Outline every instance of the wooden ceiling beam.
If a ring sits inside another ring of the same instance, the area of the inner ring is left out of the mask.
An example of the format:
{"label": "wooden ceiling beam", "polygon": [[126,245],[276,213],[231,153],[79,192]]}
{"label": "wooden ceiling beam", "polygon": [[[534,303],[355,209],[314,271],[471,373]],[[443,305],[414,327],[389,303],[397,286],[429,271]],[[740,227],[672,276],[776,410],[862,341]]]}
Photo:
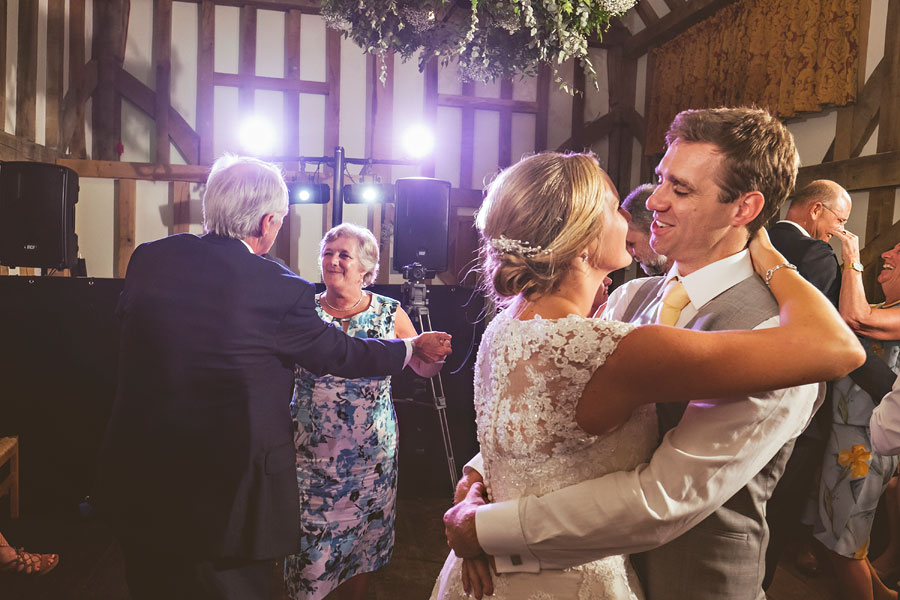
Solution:
{"label": "wooden ceiling beam", "polygon": [[736,0],[692,0],[679,6],[642,31],[635,34],[624,43],[625,57],[636,58],[672,39],[692,26],[704,20],[722,8],[731,4]]}
{"label": "wooden ceiling beam", "polygon": [[[214,0],[215,5],[242,7],[281,11],[298,10],[304,13],[311,14],[318,14],[320,11],[320,4],[318,0]],[[183,0],[188,2],[201,3],[203,0]]]}
{"label": "wooden ceiling beam", "polygon": [[849,192],[888,187],[895,187],[900,186],[900,151],[891,151],[804,167],[799,170],[796,187],[798,189],[815,180],[822,179],[828,179],[836,182]]}
{"label": "wooden ceiling beam", "polygon": [[465,95],[443,94],[438,94],[438,105],[443,106],[469,109],[502,111],[507,110],[520,113],[538,113],[538,102],[498,98],[481,97]]}
{"label": "wooden ceiling beam", "polygon": [[634,7],[639,16],[644,23],[646,28],[659,21],[659,17],[649,3],[645,2],[638,2]]}

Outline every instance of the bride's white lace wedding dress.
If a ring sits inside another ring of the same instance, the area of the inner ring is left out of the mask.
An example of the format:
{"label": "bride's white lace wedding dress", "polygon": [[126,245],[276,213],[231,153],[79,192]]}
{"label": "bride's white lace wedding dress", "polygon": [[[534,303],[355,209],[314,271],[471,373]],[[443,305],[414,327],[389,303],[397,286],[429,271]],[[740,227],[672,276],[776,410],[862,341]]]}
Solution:
{"label": "bride's white lace wedding dress", "polygon": [[[475,368],[475,403],[478,434],[485,465],[483,475],[491,502],[510,500],[526,495],[540,495],[614,471],[629,470],[648,460],[656,444],[657,428],[653,404],[642,406],[625,425],[608,435],[591,436],[579,428],[574,417],[577,402],[592,373],[604,362],[634,325],[573,316],[560,319],[516,320],[506,310],[491,322],[483,336]],[[537,574],[525,573],[494,575],[494,600],[605,599],[643,599],[640,586],[627,557],[618,555],[566,570],[544,570]],[[466,599],[460,577],[461,560],[450,552],[432,593],[432,600]]]}

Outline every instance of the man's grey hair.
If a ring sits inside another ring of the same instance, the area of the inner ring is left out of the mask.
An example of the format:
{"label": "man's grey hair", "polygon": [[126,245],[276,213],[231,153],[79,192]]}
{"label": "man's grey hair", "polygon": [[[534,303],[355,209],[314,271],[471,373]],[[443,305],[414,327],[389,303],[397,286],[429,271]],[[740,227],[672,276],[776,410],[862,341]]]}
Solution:
{"label": "man's grey hair", "polygon": [[808,206],[816,202],[822,202],[823,205],[829,208],[833,207],[835,203],[841,196],[844,191],[840,185],[830,180],[815,180],[802,188],[794,192],[790,199],[791,202],[790,207],[803,207]]}
{"label": "man's grey hair", "polygon": [[208,179],[203,199],[203,210],[204,228],[206,232],[237,239],[242,239],[263,234],[260,229],[262,218],[267,214],[283,215],[288,210],[288,193],[280,167],[254,158],[226,154],[214,162]]}
{"label": "man's grey hair", "polygon": [[649,233],[651,224],[653,219],[653,211],[646,208],[646,203],[648,199],[656,189],[656,186],[652,184],[642,184],[630,192],[621,205],[624,210],[630,214],[632,223],[645,233]]}
{"label": "man's grey hair", "polygon": [[356,240],[358,247],[358,259],[365,272],[363,276],[362,287],[366,287],[374,283],[379,271],[379,258],[380,254],[378,242],[375,237],[368,229],[348,223],[342,223],[327,232],[320,243],[319,250],[319,261],[320,274],[323,270],[323,254],[326,244],[342,237],[348,237]]}

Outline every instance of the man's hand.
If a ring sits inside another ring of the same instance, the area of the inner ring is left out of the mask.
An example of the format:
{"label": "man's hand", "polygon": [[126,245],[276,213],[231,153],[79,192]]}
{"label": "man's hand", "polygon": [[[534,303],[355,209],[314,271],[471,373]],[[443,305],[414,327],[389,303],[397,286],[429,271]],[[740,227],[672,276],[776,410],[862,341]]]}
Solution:
{"label": "man's hand", "polygon": [[475,515],[477,507],[486,504],[484,496],[486,492],[484,484],[480,482],[475,482],[471,486],[464,500],[448,510],[444,515],[445,532],[449,545],[460,558],[476,558],[484,553],[478,541],[475,525]]}
{"label": "man's hand", "polygon": [[413,356],[418,358],[427,363],[432,363],[442,360],[452,352],[451,345],[451,336],[443,332],[427,332],[419,335],[412,339],[413,352]]}

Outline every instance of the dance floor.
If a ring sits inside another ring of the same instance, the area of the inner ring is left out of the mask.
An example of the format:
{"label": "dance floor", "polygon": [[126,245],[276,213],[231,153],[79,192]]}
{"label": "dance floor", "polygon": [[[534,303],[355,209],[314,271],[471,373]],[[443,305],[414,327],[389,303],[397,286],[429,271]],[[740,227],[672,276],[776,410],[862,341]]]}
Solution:
{"label": "dance floor", "polygon": [[[0,528],[13,544],[20,544],[32,550],[57,552],[61,554],[61,564],[44,578],[0,575],[0,599],[21,600],[129,600],[124,580],[121,554],[109,532],[101,523],[83,519],[76,514],[39,518],[29,517],[26,509],[18,521],[9,521],[4,500],[0,503]],[[391,564],[376,575],[366,600],[426,600],[446,555],[446,549],[440,517],[449,505],[449,498],[406,493],[401,489],[399,502],[395,552]],[[826,575],[815,578],[805,577],[788,564],[780,567],[768,597],[772,600],[830,600],[834,598],[835,581]],[[275,566],[272,577],[277,577]]]}

